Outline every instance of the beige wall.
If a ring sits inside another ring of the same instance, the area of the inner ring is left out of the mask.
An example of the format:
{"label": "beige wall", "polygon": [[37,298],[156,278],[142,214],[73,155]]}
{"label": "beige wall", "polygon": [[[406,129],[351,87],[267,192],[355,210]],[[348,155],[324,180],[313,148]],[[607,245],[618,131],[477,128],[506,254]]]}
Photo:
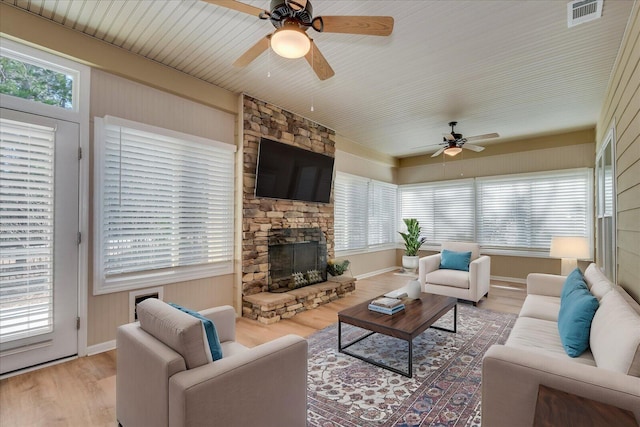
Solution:
{"label": "beige wall", "polygon": [[640,3],[636,0],[612,74],[597,127],[597,135],[598,147],[602,144],[610,126],[615,125],[616,147],[617,237],[617,282],[630,293],[636,301],[640,301]]}
{"label": "beige wall", "polygon": [[369,275],[375,272],[381,272],[394,267],[398,266],[396,256],[396,249],[389,249],[380,251],[337,257],[338,260],[348,259],[350,261],[350,265],[349,269],[351,274],[355,277],[362,275]]}
{"label": "beige wall", "polygon": [[508,174],[522,173],[585,167],[594,167],[595,161],[595,134],[593,129],[577,131],[541,137],[512,141],[508,143],[487,145],[485,150],[480,153],[465,151],[451,160],[447,158],[443,164],[443,157],[433,158],[429,156],[423,156],[401,159],[397,184],[406,184]]}
{"label": "beige wall", "polygon": [[[92,128],[91,137],[91,165],[93,165],[93,153],[95,149],[93,137],[93,118],[109,115],[211,139],[234,145],[235,116],[231,114],[98,70],[92,70],[90,115]],[[103,295],[93,295],[92,262],[90,262],[89,270],[88,311],[88,333],[87,342],[89,346],[114,340],[117,326],[129,322],[129,291],[119,292]],[[233,275],[226,275],[163,286],[164,300],[181,304],[197,310],[219,305],[234,303],[233,284]],[[89,211],[93,216],[94,192],[91,191]],[[94,222],[90,220],[91,230]],[[91,189],[94,184],[91,178]],[[89,247],[94,246],[91,240]],[[90,261],[93,255],[90,251]]]}

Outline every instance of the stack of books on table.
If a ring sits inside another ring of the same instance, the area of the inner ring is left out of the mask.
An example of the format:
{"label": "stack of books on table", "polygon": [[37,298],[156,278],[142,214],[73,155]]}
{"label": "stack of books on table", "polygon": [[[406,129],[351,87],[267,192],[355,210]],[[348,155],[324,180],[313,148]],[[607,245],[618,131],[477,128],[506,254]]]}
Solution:
{"label": "stack of books on table", "polygon": [[371,301],[368,307],[370,310],[390,315],[394,314],[401,311],[405,309],[405,306],[401,299],[385,297],[381,297]]}

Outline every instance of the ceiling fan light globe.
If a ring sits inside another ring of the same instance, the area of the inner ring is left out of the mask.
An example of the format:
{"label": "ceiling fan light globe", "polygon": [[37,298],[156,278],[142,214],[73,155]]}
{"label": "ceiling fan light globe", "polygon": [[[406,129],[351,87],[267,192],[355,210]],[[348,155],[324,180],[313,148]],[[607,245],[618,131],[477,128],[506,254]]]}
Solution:
{"label": "ceiling fan light globe", "polygon": [[291,59],[299,58],[305,56],[308,52],[311,45],[310,40],[306,33],[299,28],[291,26],[284,26],[275,31],[271,38],[271,46],[274,52],[280,56]]}
{"label": "ceiling fan light globe", "polygon": [[449,147],[444,150],[444,154],[451,156],[454,156],[458,154],[463,150],[461,149],[463,148],[455,146],[457,147]]}

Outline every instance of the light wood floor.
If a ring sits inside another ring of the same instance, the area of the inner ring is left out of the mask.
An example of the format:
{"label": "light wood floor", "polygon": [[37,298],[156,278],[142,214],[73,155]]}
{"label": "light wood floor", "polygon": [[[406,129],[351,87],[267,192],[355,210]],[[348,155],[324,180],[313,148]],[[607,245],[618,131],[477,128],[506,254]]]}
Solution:
{"label": "light wood floor", "polygon": [[[86,357],[5,379],[0,382],[0,426],[52,426],[79,427],[116,425],[115,406],[115,369],[116,350]],[[306,337],[337,321],[337,312],[352,305],[375,297],[404,285],[410,278],[392,273],[387,273],[357,281],[356,291],[352,295],[271,325],[265,325],[243,318],[237,319],[237,341],[251,347],[290,333]],[[518,313],[525,298],[524,285],[492,281],[489,297],[480,301],[478,307],[503,312]]]}

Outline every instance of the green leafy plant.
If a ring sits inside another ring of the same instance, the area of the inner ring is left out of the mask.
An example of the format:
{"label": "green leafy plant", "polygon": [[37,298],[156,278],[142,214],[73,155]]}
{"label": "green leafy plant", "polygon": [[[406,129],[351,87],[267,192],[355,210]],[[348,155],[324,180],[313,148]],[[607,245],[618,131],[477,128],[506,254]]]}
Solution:
{"label": "green leafy plant", "polygon": [[349,260],[338,261],[334,259],[329,259],[327,265],[327,272],[334,276],[339,276],[343,274],[348,268],[350,264]]}
{"label": "green leafy plant", "polygon": [[426,239],[425,237],[420,237],[421,228],[417,219],[413,218],[405,218],[403,220],[407,228],[407,232],[399,232],[403,239],[405,244],[405,255],[410,256],[416,256],[421,246],[425,243]]}

